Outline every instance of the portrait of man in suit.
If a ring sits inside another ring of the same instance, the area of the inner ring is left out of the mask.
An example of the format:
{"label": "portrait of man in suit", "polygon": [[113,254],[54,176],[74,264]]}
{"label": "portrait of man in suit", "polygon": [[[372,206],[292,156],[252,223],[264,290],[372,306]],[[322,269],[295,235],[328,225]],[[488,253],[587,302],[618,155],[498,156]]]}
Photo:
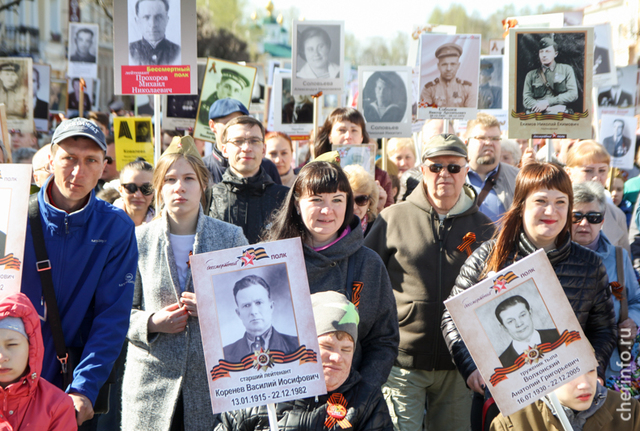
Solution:
{"label": "portrait of man in suit", "polygon": [[618,84],[598,94],[598,105],[602,107],[607,106],[612,107],[614,106],[624,108],[634,106],[634,99],[632,95],[622,89],[623,71],[618,68],[617,73]]}
{"label": "portrait of man in suit", "polygon": [[621,157],[625,156],[631,147],[631,139],[624,135],[625,123],[623,119],[617,119],[613,121],[614,134],[604,138],[603,143],[608,153],[613,157]]}
{"label": "portrait of man in suit", "polygon": [[235,312],[245,328],[245,332],[243,336],[233,343],[223,347],[225,360],[235,363],[239,362],[246,356],[260,350],[279,351],[287,354],[296,350],[300,346],[297,337],[280,333],[273,327],[272,322],[274,303],[271,297],[271,287],[262,277],[255,275],[249,275],[236,282],[233,289],[236,306]]}
{"label": "portrait of man in suit", "polygon": [[48,102],[36,97],[40,89],[40,74],[38,70],[34,67],[32,76],[33,88],[33,100],[34,118],[39,119],[48,119]]}
{"label": "portrait of man in suit", "polygon": [[608,48],[601,46],[597,45],[597,36],[598,32],[594,30],[594,74],[602,74],[611,72],[609,61],[609,52]]}
{"label": "portrait of man in suit", "polygon": [[[282,111],[282,124],[308,124],[313,123],[313,103],[308,95],[299,95],[297,94],[292,96],[293,99],[284,104]],[[287,101],[286,100],[283,96],[283,101]]]}
{"label": "portrait of man in suit", "polygon": [[519,295],[515,295],[508,298],[501,302],[495,309],[495,315],[501,326],[511,338],[511,343],[509,345],[499,357],[503,367],[509,367],[513,365],[518,357],[526,350],[535,346],[545,343],[553,343],[559,339],[559,335],[557,329],[536,329],[533,322],[531,307],[526,299]]}
{"label": "portrait of man in suit", "polygon": [[[180,64],[180,58],[181,50],[179,45],[168,40],[165,33],[170,19],[169,12],[169,0],[137,0],[135,3],[135,20],[136,26],[142,35],[140,40],[134,41],[129,44],[129,58],[130,65],[175,65]],[[180,23],[179,7],[177,11],[172,11],[171,18]]]}

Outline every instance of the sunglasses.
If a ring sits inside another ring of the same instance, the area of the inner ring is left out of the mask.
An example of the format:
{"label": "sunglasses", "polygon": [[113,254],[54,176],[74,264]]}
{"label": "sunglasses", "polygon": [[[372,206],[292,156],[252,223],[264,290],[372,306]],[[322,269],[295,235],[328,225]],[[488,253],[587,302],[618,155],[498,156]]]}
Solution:
{"label": "sunglasses", "polygon": [[442,165],[442,164],[435,163],[435,164],[428,165],[429,170],[433,173],[440,173],[445,166],[449,173],[454,174],[456,174],[460,172],[463,167],[463,166],[455,164]]}
{"label": "sunglasses", "polygon": [[147,196],[152,194],[154,190],[153,191],[153,187],[150,183],[146,183],[140,186],[138,186],[134,183],[129,183],[127,184],[121,184],[124,189],[130,194],[134,194],[139,190],[143,195]]}
{"label": "sunglasses", "polygon": [[112,157],[108,156],[106,156],[105,159],[108,165],[112,165],[110,164],[114,163],[114,159]]}
{"label": "sunglasses", "polygon": [[586,217],[588,223],[593,224],[598,224],[602,222],[604,218],[604,214],[600,212],[588,212],[590,213],[573,212],[572,217],[572,222],[575,224],[579,223]]}
{"label": "sunglasses", "polygon": [[370,200],[370,196],[368,195],[359,195],[361,196],[356,196],[354,199],[355,203],[359,206],[363,206],[368,205],[368,204]]}

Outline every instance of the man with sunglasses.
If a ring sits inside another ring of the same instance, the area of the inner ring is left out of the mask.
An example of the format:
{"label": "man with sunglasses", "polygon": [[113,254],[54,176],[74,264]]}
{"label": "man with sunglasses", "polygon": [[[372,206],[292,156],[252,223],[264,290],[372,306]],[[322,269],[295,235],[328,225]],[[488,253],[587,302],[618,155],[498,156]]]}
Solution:
{"label": "man with sunglasses", "polygon": [[513,201],[513,196],[515,188],[515,179],[519,169],[501,161],[501,135],[500,124],[496,118],[486,113],[478,113],[477,117],[467,123],[466,139],[469,155],[469,171],[467,177],[467,183],[473,187],[478,195],[478,205],[481,211],[495,223],[505,211],[509,209]]}
{"label": "man with sunglasses", "polygon": [[211,190],[211,202],[208,215],[223,221],[242,227],[244,233],[251,245],[259,242],[262,231],[274,211],[278,209],[284,200],[289,189],[284,186],[276,184],[266,172],[262,165],[262,161],[266,153],[266,146],[264,142],[265,129],[261,122],[250,116],[246,115],[231,119],[220,134],[222,155],[228,160],[229,166],[222,176],[222,181],[214,185]]}
{"label": "man with sunglasses", "polygon": [[394,427],[402,431],[416,431],[422,428],[424,410],[427,405],[427,430],[468,430],[471,404],[471,393],[455,368],[440,330],[439,318],[444,312],[443,300],[448,297],[461,267],[471,252],[492,236],[494,229],[491,220],[477,209],[475,189],[465,184],[467,172],[467,146],[454,134],[440,134],[432,137],[424,144],[422,155],[422,183],[418,185],[405,201],[387,208],[381,212],[365,240],[365,245],[378,253],[387,267],[394,291],[400,322],[400,340],[398,356],[383,390],[394,420]]}

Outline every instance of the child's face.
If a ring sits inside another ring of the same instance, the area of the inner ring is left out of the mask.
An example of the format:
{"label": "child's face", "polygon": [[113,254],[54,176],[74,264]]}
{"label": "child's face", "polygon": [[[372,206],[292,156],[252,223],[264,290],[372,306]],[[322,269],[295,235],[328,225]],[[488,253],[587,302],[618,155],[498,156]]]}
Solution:
{"label": "child's face", "polygon": [[10,384],[19,381],[24,374],[28,365],[29,353],[29,344],[27,339],[22,335],[15,331],[8,329],[0,329],[0,385],[4,388]]}
{"label": "child's face", "polygon": [[620,178],[613,178],[613,183],[610,191],[612,199],[615,205],[619,206],[623,198],[624,190],[624,181]]}
{"label": "child's face", "polygon": [[574,410],[579,411],[587,410],[591,405],[595,396],[597,387],[597,372],[595,369],[581,376],[555,390],[555,392],[561,404]]}

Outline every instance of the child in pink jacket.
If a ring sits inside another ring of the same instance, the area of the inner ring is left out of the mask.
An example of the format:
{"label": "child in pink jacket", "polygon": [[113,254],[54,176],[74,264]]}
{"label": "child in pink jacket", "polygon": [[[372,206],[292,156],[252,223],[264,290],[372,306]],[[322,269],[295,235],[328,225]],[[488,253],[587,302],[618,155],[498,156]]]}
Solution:
{"label": "child in pink jacket", "polygon": [[0,431],[68,431],[77,430],[74,405],[70,397],[59,389],[40,377],[44,350],[38,314],[28,298],[22,292],[8,296],[0,300]]}

